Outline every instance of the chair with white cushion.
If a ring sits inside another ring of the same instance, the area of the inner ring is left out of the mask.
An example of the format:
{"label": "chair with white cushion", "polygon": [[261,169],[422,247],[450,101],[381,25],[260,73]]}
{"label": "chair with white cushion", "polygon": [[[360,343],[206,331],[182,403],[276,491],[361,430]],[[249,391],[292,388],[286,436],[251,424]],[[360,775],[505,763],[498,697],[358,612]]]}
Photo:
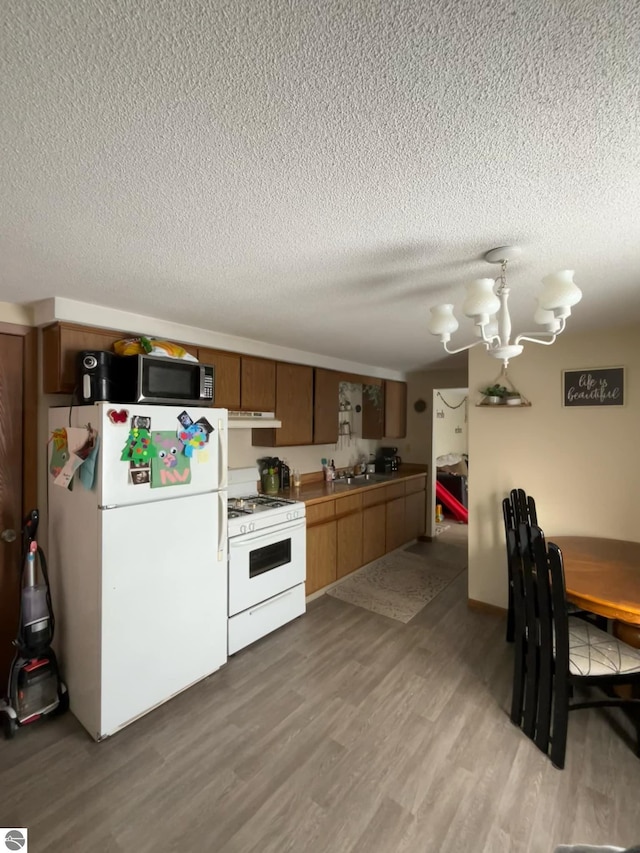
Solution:
{"label": "chair with white cushion", "polygon": [[[546,544],[543,532],[536,525],[532,525],[532,548],[522,554],[522,586],[525,601],[524,614],[528,647],[536,646],[535,721],[535,743],[545,754],[549,754],[553,765],[559,769],[564,768],[569,711],[591,707],[622,706],[631,708],[635,712],[638,741],[637,753],[640,757],[640,699],[619,697],[612,692],[617,685],[640,685],[640,650],[632,647],[586,621],[568,614],[565,593],[564,569],[561,550],[553,543]],[[569,702],[576,686],[598,687],[604,695],[586,701]]]}

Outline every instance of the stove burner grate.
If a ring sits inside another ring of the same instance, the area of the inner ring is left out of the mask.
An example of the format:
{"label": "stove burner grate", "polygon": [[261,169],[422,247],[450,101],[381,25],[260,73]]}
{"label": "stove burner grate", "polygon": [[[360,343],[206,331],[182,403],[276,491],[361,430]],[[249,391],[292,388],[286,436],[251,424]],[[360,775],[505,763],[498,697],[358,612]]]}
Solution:
{"label": "stove burner grate", "polygon": [[238,518],[245,515],[252,515],[251,510],[247,509],[243,509],[235,506],[228,506],[228,518]]}

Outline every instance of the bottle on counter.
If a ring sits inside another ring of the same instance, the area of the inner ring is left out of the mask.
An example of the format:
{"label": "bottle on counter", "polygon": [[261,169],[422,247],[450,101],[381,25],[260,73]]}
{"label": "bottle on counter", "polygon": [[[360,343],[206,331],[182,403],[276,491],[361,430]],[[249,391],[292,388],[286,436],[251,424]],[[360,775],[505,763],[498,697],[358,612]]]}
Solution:
{"label": "bottle on counter", "polygon": [[290,488],[290,469],[288,465],[285,460],[282,460],[280,468],[280,489],[285,490]]}

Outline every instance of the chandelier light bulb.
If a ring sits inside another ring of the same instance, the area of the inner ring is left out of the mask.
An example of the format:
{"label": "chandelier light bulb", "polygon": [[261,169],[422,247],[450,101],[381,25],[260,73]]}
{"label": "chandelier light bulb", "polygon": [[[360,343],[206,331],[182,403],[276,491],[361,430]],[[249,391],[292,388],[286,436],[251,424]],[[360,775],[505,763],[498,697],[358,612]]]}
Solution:
{"label": "chandelier light bulb", "polygon": [[565,318],[570,315],[572,306],[578,303],[582,297],[582,293],[573,280],[574,270],[563,270],[556,273],[551,274],[543,278],[543,290],[539,298],[539,304],[542,309],[553,311],[556,318]]}
{"label": "chandelier light bulb", "polygon": [[444,304],[430,308],[432,316],[428,324],[429,331],[433,334],[440,336],[441,342],[446,342],[450,340],[451,334],[457,330],[459,326],[458,322],[453,314],[453,304]]}
{"label": "chandelier light bulb", "polygon": [[500,300],[494,291],[495,281],[490,278],[483,278],[470,281],[467,285],[467,295],[464,303],[462,309],[466,316],[473,319],[478,326],[486,325],[489,321],[490,316],[496,313],[500,307]]}
{"label": "chandelier light bulb", "polygon": [[560,319],[556,318],[554,311],[545,309],[540,306],[538,301],[538,307],[534,314],[534,320],[536,323],[545,326],[546,331],[555,333],[560,329],[561,323]]}

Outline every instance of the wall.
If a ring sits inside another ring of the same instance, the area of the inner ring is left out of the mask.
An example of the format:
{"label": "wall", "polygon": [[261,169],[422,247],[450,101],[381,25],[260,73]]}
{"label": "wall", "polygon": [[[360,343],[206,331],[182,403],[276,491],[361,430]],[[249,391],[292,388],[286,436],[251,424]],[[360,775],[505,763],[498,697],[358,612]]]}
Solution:
{"label": "wall", "polygon": [[404,380],[404,373],[379,366],[373,366],[305,351],[264,343],[258,340],[247,339],[205,329],[188,326],[174,322],[59,297],[55,297],[33,304],[34,325],[42,326],[58,321],[63,321],[101,328],[120,330],[133,334],[144,334],[183,343],[189,343],[232,352],[237,352],[289,362],[320,367],[392,380]]}
{"label": "wall", "polygon": [[436,457],[449,453],[466,454],[468,450],[467,407],[465,401],[468,395],[468,389],[450,388],[439,389],[434,392],[434,400],[435,416],[433,424],[433,449]]}
{"label": "wall", "polygon": [[[524,353],[513,361],[508,372],[515,386],[531,401],[531,408],[480,408],[473,406],[480,398],[477,390],[493,381],[499,365],[481,349],[471,350],[469,362],[470,405],[469,410],[469,598],[506,608],[507,600],[505,552],[501,502],[512,487],[521,487],[536,498],[539,521],[548,538],[556,535],[586,535],[640,541],[637,507],[640,503],[640,463],[637,456],[640,415],[640,325],[582,334],[564,334],[549,348],[526,342]],[[625,366],[625,406],[606,408],[563,408],[561,393],[562,369]]]}
{"label": "wall", "polygon": [[370,452],[374,452],[380,442],[352,438],[351,446],[340,448],[338,444],[272,448],[264,447],[255,447],[251,445],[251,430],[229,430],[229,464],[231,468],[257,466],[257,459],[274,455],[286,461],[291,468],[297,468],[302,473],[317,472],[322,469],[321,461],[323,457],[333,459],[337,468],[352,467],[363,454],[367,460]]}
{"label": "wall", "polygon": [[33,310],[28,306],[24,306],[12,303],[0,302],[0,322],[12,323],[17,325],[30,326],[34,324],[33,317]]}
{"label": "wall", "polygon": [[[435,480],[432,476],[435,466],[432,437],[433,429],[433,412],[432,399],[434,390],[444,388],[458,388],[467,386],[468,373],[466,365],[448,370],[444,369],[415,372],[407,375],[407,435],[405,439],[399,439],[395,442],[400,456],[406,462],[429,465],[429,472],[427,482],[426,531],[427,536],[435,536]],[[417,400],[424,400],[427,405],[425,411],[417,412],[413,406]]]}

